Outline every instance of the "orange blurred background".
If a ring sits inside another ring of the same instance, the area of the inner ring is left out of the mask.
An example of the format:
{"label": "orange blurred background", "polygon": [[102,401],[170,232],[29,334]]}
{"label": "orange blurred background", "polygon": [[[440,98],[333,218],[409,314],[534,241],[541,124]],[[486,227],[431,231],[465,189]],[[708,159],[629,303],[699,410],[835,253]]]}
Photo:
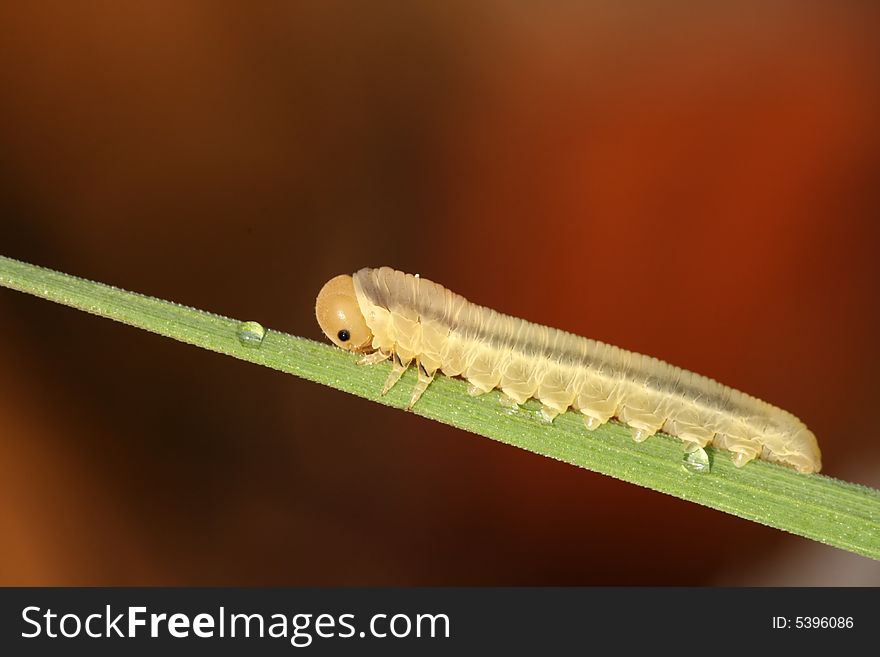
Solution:
{"label": "orange blurred background", "polygon": [[[879,7],[864,2],[814,3],[561,3],[239,3],[171,2],[4,3],[0,15],[0,254],[320,340],[312,303],[325,279],[366,266],[388,265],[433,279],[483,305],[653,355],[763,397],[803,418],[819,437],[827,475],[880,486],[880,444],[873,414],[880,391],[880,280],[876,265],[880,212],[880,54],[875,32]],[[517,584],[880,584],[876,562],[442,426],[316,385],[0,288],[0,584],[396,585]]]}

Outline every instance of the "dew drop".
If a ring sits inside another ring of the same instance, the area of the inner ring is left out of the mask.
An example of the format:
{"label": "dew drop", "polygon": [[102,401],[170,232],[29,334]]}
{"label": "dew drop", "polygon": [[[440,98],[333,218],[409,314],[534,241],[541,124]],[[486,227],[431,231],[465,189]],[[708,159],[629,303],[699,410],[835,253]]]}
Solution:
{"label": "dew drop", "polygon": [[257,347],[261,344],[265,336],[266,330],[262,325],[254,321],[240,323],[237,330],[237,336],[240,343],[246,346]]}
{"label": "dew drop", "polygon": [[690,443],[685,446],[685,452],[682,465],[686,471],[697,474],[704,474],[710,472],[710,463],[707,451],[695,443]]}

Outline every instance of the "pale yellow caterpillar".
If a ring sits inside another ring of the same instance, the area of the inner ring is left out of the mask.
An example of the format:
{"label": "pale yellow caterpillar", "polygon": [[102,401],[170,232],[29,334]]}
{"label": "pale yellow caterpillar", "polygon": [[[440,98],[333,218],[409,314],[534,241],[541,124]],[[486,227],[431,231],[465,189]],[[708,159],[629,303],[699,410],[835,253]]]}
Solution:
{"label": "pale yellow caterpillar", "polygon": [[631,427],[633,438],[639,443],[660,430],[682,440],[687,447],[712,445],[732,453],[733,462],[740,467],[756,457],[780,463],[804,473],[819,472],[822,457],[814,434],[792,414],[713,380],[644,355],[497,312],[475,304],[429,280],[384,267],[379,269],[365,268],[352,275],[333,277],[321,290],[316,300],[316,315],[321,328],[334,344],[346,350],[365,354],[360,363],[375,364],[391,358],[393,366],[382,393],[394,386],[411,363],[417,365],[418,379],[409,404],[413,407],[439,370],[447,376],[462,376],[470,383],[469,392],[478,395],[500,387],[502,404],[513,407],[533,397],[542,403],[541,413],[549,421],[571,407],[583,415],[586,428],[592,430],[614,417]]}

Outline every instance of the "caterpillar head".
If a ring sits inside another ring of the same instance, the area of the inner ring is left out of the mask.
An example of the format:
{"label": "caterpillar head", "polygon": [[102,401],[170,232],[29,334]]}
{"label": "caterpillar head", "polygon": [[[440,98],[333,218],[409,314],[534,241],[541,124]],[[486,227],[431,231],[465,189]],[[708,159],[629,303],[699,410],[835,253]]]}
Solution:
{"label": "caterpillar head", "polygon": [[359,307],[354,288],[352,275],[341,275],[335,277],[326,283],[319,292],[316,302],[316,318],[322,330],[329,339],[340,348],[354,352],[363,352],[371,350],[372,334]]}

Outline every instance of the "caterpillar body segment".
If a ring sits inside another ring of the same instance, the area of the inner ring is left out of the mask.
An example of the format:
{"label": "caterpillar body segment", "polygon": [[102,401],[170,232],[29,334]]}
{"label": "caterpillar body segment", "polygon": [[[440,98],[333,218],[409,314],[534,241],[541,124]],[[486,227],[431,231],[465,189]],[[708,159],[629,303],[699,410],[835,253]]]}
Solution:
{"label": "caterpillar body segment", "polygon": [[500,388],[502,402],[509,410],[533,397],[540,401],[542,417],[548,421],[571,408],[581,413],[588,431],[616,417],[631,428],[634,440],[641,442],[660,430],[681,439],[687,448],[711,445],[731,452],[734,463],[740,467],[756,457],[777,462],[807,473],[820,471],[821,456],[815,436],[794,415],[718,382],[645,355],[510,316],[479,306],[429,280],[384,267],[333,278],[320,292],[315,310],[320,325],[332,342],[345,349],[366,353],[360,362],[370,364],[392,359],[392,370],[382,392],[389,390],[412,363],[418,368],[418,381],[409,404],[414,405],[438,372],[467,379],[470,394],[481,394]]}

